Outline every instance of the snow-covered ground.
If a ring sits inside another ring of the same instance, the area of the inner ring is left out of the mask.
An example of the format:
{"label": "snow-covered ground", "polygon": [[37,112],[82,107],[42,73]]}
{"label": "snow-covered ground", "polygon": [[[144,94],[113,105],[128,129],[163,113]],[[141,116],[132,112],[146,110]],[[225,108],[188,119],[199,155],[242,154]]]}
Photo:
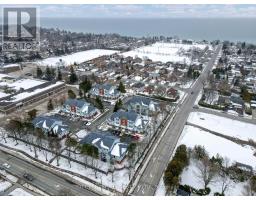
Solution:
{"label": "snow-covered ground", "polygon": [[206,151],[208,151],[210,157],[218,154],[222,156],[222,157],[226,157],[230,159],[230,164],[235,161],[249,165],[256,169],[256,157],[252,154],[254,154],[255,150],[254,150],[248,146],[242,146],[231,141],[202,130],[198,128],[191,126],[185,126],[183,130],[182,135],[177,145],[178,146],[182,144],[184,144],[188,147],[192,148],[196,145],[200,145],[205,147]]}
{"label": "snow-covered ground", "polygon": [[207,45],[198,44],[188,45],[190,44],[185,44],[167,43],[157,42],[157,43],[139,48],[134,50],[123,53],[121,54],[125,57],[131,56],[132,58],[138,57],[143,59],[148,58],[154,61],[169,62],[190,63],[192,59],[185,55],[184,54],[191,49],[194,48],[204,49]]}
{"label": "snow-covered ground", "polygon": [[[95,174],[94,170],[90,169],[91,168],[86,168],[83,166],[77,163],[71,162],[71,169],[67,159],[61,158],[59,164],[60,164],[59,168],[65,169],[82,175],[87,177],[99,183],[101,183],[104,185],[117,190],[121,192],[125,189],[129,182],[129,171],[126,169],[121,170],[119,171],[115,171],[113,176],[113,180],[114,180],[112,183],[112,175],[110,174],[107,175],[97,172],[97,178],[95,178]],[[52,164],[56,166],[56,158]],[[107,165],[107,163],[104,164]]]}
{"label": "snow-covered ground", "polygon": [[17,188],[10,193],[9,194],[8,196],[34,196],[23,189],[21,188]]}
{"label": "snow-covered ground", "polygon": [[246,140],[252,139],[256,142],[256,125],[251,124],[230,119],[210,114],[198,112],[193,112],[189,115],[188,122],[189,122],[203,127],[216,132],[226,135],[238,138],[244,140],[248,141]]}
{"label": "snow-covered ground", "polygon": [[76,133],[74,134],[80,139],[82,139],[89,133],[85,130],[81,130]]}
{"label": "snow-covered ground", "polygon": [[4,170],[0,170],[0,174],[1,174],[7,179],[9,180],[7,181],[13,182],[17,182],[18,180],[18,178],[8,173]]}
{"label": "snow-covered ground", "polygon": [[83,51],[67,55],[61,56],[48,58],[41,61],[38,61],[38,64],[46,66],[47,65],[55,67],[61,65],[69,65],[74,64],[75,61],[78,64],[104,55],[110,55],[118,52],[119,51],[110,50],[98,49],[94,49],[92,50]]}
{"label": "snow-covered ground", "polygon": [[[201,189],[205,187],[204,186],[201,181],[197,176],[199,173],[196,164],[197,161],[191,160],[189,166],[186,168],[184,170],[181,176],[181,184],[185,185],[186,184],[191,186],[197,189]],[[228,196],[239,196],[243,195],[244,190],[244,186],[248,183],[244,182],[235,182],[232,180],[230,180],[226,182],[230,182],[228,189],[225,191],[225,195]],[[217,192],[221,193],[221,189],[220,178],[219,176],[214,177],[212,184],[211,182],[208,187],[211,188],[211,192],[210,195],[214,195],[215,192]]]}
{"label": "snow-covered ground", "polygon": [[[14,148],[18,150],[20,150],[28,154],[33,157],[35,156],[34,150],[31,146],[31,149],[28,144],[27,147],[23,142],[19,141],[18,140],[18,145],[16,145],[16,143],[13,139],[9,138],[6,138],[7,142],[8,143],[4,143],[4,141],[2,140],[0,140],[0,144],[1,143],[6,146],[8,146],[12,148]],[[46,151],[42,150],[43,151],[38,151],[37,149],[37,153],[38,157],[37,159],[45,162],[46,160]],[[53,158],[54,154],[53,156],[52,153],[47,152],[47,157],[48,161]]]}
{"label": "snow-covered ground", "polygon": [[[184,144],[188,147],[192,148],[196,145],[204,146],[210,157],[218,154],[223,157],[227,157],[230,161],[230,164],[237,161],[245,164],[250,165],[256,169],[256,157],[252,154],[254,154],[254,150],[247,146],[242,146],[232,142],[226,139],[219,137],[195,127],[186,125],[183,130],[182,135],[177,145],[178,146]],[[203,188],[203,185],[197,177],[197,169],[195,161],[192,161],[188,167],[184,170],[181,176],[181,184],[187,184],[192,186],[198,189]],[[247,182],[235,183],[231,180],[230,188],[224,194],[233,196],[237,195],[243,195],[244,187]],[[216,192],[221,192],[220,184],[218,184],[218,177],[216,177],[214,182],[209,185],[211,189],[210,195],[212,195]],[[164,196],[166,191],[164,186],[163,177],[162,177],[157,188],[155,195],[158,196]]]}
{"label": "snow-covered ground", "polygon": [[10,187],[13,185],[9,182],[2,179],[1,181],[0,179],[0,192],[4,192],[5,191]]}

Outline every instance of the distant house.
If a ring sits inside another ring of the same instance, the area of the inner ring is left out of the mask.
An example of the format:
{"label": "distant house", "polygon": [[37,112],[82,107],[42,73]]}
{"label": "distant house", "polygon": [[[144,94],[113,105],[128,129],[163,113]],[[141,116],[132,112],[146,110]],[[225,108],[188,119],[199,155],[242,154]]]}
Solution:
{"label": "distant house", "polygon": [[35,128],[39,128],[40,129],[46,134],[49,136],[54,136],[63,137],[69,134],[69,129],[68,125],[65,124],[60,120],[52,116],[37,116],[32,122]]}
{"label": "distant house", "polygon": [[179,98],[179,94],[177,90],[173,88],[169,88],[166,92],[167,97],[171,99],[175,100]]}
{"label": "distant house", "polygon": [[132,89],[136,91],[134,92],[142,92],[145,85],[145,84],[141,82],[139,82],[135,83],[132,87],[134,88]]}
{"label": "distant house", "polygon": [[91,119],[92,118],[100,111],[89,103],[83,100],[71,99],[67,99],[63,105],[62,110],[60,111],[71,114],[85,118]]}
{"label": "distant house", "polygon": [[116,111],[118,112],[113,113],[109,119],[108,120],[108,124],[112,126],[113,128],[122,130],[126,131],[126,134],[137,134],[135,133],[142,134],[147,129],[149,121],[146,119],[145,119],[140,115],[133,111],[128,112],[121,110]]}
{"label": "distant house", "polygon": [[217,103],[219,106],[224,107],[228,105],[230,105],[230,98],[227,96],[225,96],[219,95]]}
{"label": "distant house", "polygon": [[142,92],[149,94],[150,94],[154,93],[155,87],[151,85],[144,87],[144,91]]}
{"label": "distant house", "polygon": [[143,115],[147,115],[147,117],[150,113],[155,112],[159,109],[158,103],[157,103],[151,99],[146,97],[140,96],[133,96],[132,98],[128,100],[125,104],[125,108],[130,112],[133,111],[137,113],[138,114]]}
{"label": "distant house", "polygon": [[117,87],[112,85],[113,84],[109,84],[105,83],[106,84],[97,84],[90,90],[90,94],[94,96],[98,96],[103,98],[104,99],[108,100],[110,99],[114,99],[114,100],[119,98],[121,94],[117,89]]}
{"label": "distant house", "polygon": [[230,100],[232,108],[236,111],[241,114],[243,114],[244,106],[244,102],[242,98],[240,96],[233,93],[230,97]]}
{"label": "distant house", "polygon": [[125,157],[127,152],[127,143],[124,143],[120,142],[120,138],[119,138],[115,136],[111,133],[107,131],[98,131],[96,132],[92,132],[85,136],[80,142],[82,144],[89,144],[94,146],[98,149],[99,153],[99,157],[101,160],[111,162],[111,161],[122,162],[122,161]]}

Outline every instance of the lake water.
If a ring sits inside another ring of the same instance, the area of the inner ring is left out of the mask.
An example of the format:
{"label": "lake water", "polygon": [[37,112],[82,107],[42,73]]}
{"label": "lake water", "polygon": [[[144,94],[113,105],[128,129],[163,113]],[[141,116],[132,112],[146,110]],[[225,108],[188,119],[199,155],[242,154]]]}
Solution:
{"label": "lake water", "polygon": [[244,41],[254,43],[256,43],[256,18],[229,18],[222,19],[218,18],[212,19],[200,19],[196,18],[178,19],[174,18],[170,19],[105,19],[99,18],[95,19],[81,18],[41,18],[41,27],[52,27],[73,31],[80,32],[103,33],[118,33],[122,35],[139,37],[142,36],[177,36],[181,38],[200,40],[204,39],[209,40],[213,40],[217,39],[235,41]]}

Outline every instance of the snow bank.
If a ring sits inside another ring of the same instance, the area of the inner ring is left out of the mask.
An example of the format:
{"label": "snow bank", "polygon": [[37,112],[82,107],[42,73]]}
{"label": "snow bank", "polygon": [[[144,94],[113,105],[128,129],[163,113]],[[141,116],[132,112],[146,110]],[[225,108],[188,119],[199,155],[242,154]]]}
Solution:
{"label": "snow bank", "polygon": [[7,181],[1,180],[0,183],[0,192],[4,192],[5,191],[10,187],[13,185],[11,183]]}
{"label": "snow bank", "polygon": [[17,188],[14,190],[10,193],[9,192],[9,196],[34,196],[23,189],[19,188]]}

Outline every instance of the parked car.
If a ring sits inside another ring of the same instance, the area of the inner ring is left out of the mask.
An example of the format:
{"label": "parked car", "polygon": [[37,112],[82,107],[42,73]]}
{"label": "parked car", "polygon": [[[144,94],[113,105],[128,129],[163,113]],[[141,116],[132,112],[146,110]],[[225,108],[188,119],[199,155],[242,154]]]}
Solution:
{"label": "parked car", "polygon": [[24,178],[30,181],[33,181],[34,179],[34,177],[30,174],[26,172],[23,174],[23,176]]}

